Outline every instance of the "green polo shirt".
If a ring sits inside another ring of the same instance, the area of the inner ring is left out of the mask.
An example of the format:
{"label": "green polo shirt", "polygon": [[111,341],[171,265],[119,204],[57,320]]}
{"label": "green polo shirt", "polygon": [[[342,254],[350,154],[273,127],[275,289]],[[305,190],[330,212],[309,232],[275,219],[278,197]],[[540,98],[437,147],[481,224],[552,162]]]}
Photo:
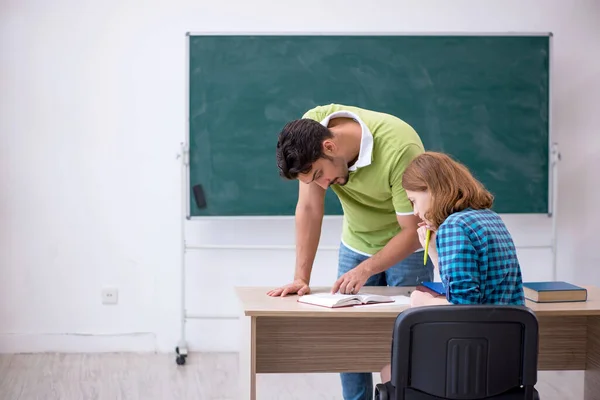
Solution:
{"label": "green polo shirt", "polygon": [[355,164],[351,166],[348,183],[343,186],[332,184],[331,188],[338,196],[344,212],[342,238],[342,242],[351,249],[362,254],[371,255],[382,249],[390,239],[401,231],[396,215],[413,215],[413,209],[401,184],[403,172],[413,158],[425,151],[420,137],[412,127],[397,117],[387,114],[339,104],[332,104],[316,107],[306,112],[303,117],[319,121],[323,126],[328,126],[329,120],[336,117],[350,117],[362,125],[362,135],[359,155]]}

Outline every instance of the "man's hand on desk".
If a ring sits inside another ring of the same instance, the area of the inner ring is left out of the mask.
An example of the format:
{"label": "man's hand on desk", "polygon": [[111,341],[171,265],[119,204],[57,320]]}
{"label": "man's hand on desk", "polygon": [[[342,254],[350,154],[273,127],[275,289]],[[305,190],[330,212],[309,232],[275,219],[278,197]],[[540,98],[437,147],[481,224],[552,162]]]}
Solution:
{"label": "man's hand on desk", "polygon": [[293,294],[304,295],[309,293],[310,289],[308,283],[300,279],[296,279],[291,283],[276,289],[270,290],[267,294],[274,297],[279,296],[285,296],[289,294]]}
{"label": "man's hand on desk", "polygon": [[333,285],[331,293],[337,293],[338,291],[342,294],[355,294],[359,292],[371,275],[365,268],[362,264],[352,269],[341,276]]}

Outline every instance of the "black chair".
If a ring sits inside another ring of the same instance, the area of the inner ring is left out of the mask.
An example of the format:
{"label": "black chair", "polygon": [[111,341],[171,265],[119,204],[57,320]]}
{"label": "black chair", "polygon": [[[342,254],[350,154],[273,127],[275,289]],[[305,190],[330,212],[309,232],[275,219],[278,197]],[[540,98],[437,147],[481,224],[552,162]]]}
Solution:
{"label": "black chair", "polygon": [[538,322],[535,314],[526,307],[477,305],[442,305],[411,308],[399,314],[396,319],[392,336],[391,381],[375,385],[375,400],[443,400],[452,399],[475,400],[536,400],[540,398],[534,386],[537,382],[538,342]]}

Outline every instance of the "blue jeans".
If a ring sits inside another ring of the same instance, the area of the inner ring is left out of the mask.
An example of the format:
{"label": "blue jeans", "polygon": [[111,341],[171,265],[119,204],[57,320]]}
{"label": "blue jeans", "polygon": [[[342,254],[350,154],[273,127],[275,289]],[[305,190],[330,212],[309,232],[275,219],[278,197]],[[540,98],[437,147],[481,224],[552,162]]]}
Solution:
{"label": "blue jeans", "polygon": [[[428,257],[427,265],[424,265],[423,261],[424,252],[417,252],[412,254],[397,264],[385,271],[370,277],[367,281],[364,286],[415,286],[424,281],[433,281],[433,265]],[[372,400],[374,391],[373,385],[372,372],[367,372],[363,373],[340,373],[344,400]],[[343,244],[340,245],[338,267],[338,278],[342,275],[355,267],[369,257],[351,250]]]}

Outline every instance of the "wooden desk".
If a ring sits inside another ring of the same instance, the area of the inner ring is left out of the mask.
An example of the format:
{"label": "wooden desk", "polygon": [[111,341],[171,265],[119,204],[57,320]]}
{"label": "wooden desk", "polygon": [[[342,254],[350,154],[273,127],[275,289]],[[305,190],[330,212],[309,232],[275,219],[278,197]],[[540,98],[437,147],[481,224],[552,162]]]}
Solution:
{"label": "wooden desk", "polygon": [[[351,307],[336,310],[299,303],[295,295],[282,298],[267,296],[268,287],[241,287],[235,289],[241,303],[242,319],[245,330],[242,334],[243,343],[240,354],[240,382],[242,386],[242,399],[256,400],[256,373],[269,373],[379,372],[384,365],[390,362],[392,330],[393,324],[398,314],[409,306],[373,306]],[[579,303],[538,304],[527,301],[527,305],[538,316],[540,331],[538,370],[585,370],[584,400],[600,400],[600,288],[588,287],[588,301]],[[408,294],[415,288],[405,287],[369,287],[361,291],[390,295]],[[312,288],[312,293],[329,290],[326,288]]]}

